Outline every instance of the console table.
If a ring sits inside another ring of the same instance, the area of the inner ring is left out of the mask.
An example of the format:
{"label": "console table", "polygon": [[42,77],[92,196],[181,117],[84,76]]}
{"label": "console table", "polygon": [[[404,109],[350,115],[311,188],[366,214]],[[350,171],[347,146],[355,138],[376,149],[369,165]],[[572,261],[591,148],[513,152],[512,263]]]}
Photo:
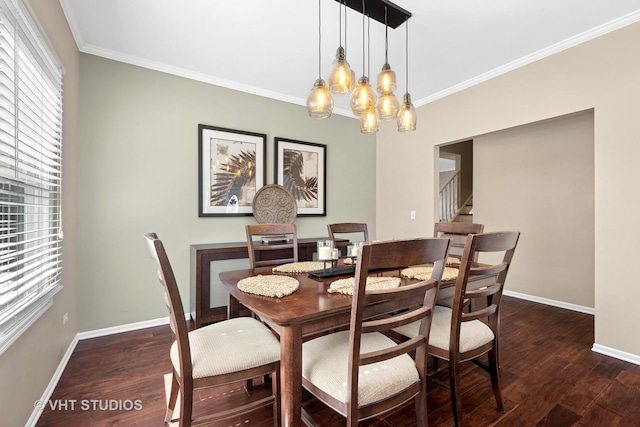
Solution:
{"label": "console table", "polygon": [[[190,246],[190,314],[196,329],[205,324],[227,319],[227,306],[210,307],[211,289],[211,262],[224,260],[248,258],[247,242],[240,242],[208,244],[195,244]],[[316,238],[298,238],[298,261],[311,261],[317,248],[316,241],[321,240],[328,240],[328,237],[320,237]],[[346,248],[350,241],[346,239],[336,239],[336,246],[345,254]],[[270,259],[266,257],[280,258],[284,257],[280,251],[269,251],[264,259]]]}

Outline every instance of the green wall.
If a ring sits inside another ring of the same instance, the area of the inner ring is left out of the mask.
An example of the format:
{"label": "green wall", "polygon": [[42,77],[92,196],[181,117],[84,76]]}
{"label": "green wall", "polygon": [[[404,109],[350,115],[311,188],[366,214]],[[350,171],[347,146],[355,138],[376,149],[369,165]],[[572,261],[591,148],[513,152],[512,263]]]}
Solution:
{"label": "green wall", "polygon": [[336,116],[321,121],[309,119],[304,107],[223,88],[82,53],[80,60],[81,89],[80,138],[78,154],[78,167],[79,331],[86,331],[164,317],[167,313],[157,288],[155,272],[142,238],[143,232],[156,231],[165,242],[184,300],[189,301],[189,246],[196,243],[244,241],[244,225],[256,222],[253,217],[198,217],[198,123],[267,134],[267,183],[274,183],[274,136],[327,145],[327,217],[298,217],[296,221],[299,237],[326,236],[326,223],[349,221],[367,222],[375,237],[375,137],[361,134],[356,119]]}

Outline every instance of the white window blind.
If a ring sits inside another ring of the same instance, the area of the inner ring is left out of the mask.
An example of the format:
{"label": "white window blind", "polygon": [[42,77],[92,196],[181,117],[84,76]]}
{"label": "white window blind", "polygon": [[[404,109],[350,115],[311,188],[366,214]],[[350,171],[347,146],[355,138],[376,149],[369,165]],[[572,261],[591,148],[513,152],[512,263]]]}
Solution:
{"label": "white window blind", "polygon": [[0,355],[52,304],[53,295],[61,289],[60,279],[62,238],[61,207],[62,173],[61,168],[62,132],[62,71],[58,61],[48,46],[22,0],[0,0]]}

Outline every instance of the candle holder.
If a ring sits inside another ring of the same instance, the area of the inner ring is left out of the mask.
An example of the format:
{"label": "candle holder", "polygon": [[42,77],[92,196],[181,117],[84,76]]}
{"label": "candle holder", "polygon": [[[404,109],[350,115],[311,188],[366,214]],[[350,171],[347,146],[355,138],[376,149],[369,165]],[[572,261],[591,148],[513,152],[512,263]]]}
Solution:
{"label": "candle holder", "polygon": [[340,257],[340,251],[334,244],[333,240],[318,240],[317,244],[318,248],[317,247],[316,257],[317,261],[322,262],[323,268],[322,266],[323,276],[329,276],[333,274],[335,265]]}
{"label": "candle holder", "polygon": [[333,270],[333,261],[334,249],[332,240],[317,240],[317,260],[323,263],[323,270],[327,275],[327,262],[329,265],[329,270]]}
{"label": "candle holder", "polygon": [[317,240],[317,261],[329,261],[333,260],[333,240]]}
{"label": "candle holder", "polygon": [[358,257],[359,249],[359,245],[358,243],[354,243],[347,246],[347,257],[353,258],[357,258]]}

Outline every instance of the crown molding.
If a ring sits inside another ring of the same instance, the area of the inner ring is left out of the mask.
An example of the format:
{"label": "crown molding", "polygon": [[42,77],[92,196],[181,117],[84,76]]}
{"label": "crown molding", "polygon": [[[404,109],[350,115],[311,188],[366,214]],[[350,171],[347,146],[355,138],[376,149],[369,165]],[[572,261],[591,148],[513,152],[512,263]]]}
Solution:
{"label": "crown molding", "polygon": [[550,56],[624,27],[640,21],[640,10],[639,10],[603,24],[580,34],[574,36],[511,62],[431,95],[417,100],[413,103],[417,107],[430,103],[489,80],[519,68]]}

